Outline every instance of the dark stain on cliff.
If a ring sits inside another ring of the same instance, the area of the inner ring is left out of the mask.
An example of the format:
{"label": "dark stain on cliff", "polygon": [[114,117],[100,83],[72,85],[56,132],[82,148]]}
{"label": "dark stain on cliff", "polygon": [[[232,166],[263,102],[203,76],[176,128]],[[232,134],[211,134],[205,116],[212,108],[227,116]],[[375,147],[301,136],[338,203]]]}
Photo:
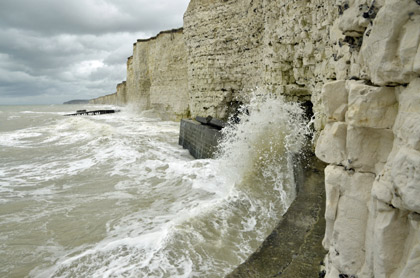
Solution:
{"label": "dark stain on cliff", "polygon": [[[376,5],[376,0],[374,0],[370,6],[367,12],[364,12],[362,16],[367,19],[370,19],[371,22],[376,16],[379,10],[379,9]],[[419,1],[420,1],[420,0],[416,0]]]}
{"label": "dark stain on cliff", "polygon": [[361,47],[363,42],[363,38],[362,36],[358,37],[346,36],[344,39],[339,41],[339,43],[340,47],[345,44],[349,46],[351,52],[358,51],[359,51]]}
{"label": "dark stain on cliff", "polygon": [[346,9],[347,10],[349,7],[348,1],[347,3],[346,1],[343,5],[339,5],[338,7],[339,15],[342,15]]}

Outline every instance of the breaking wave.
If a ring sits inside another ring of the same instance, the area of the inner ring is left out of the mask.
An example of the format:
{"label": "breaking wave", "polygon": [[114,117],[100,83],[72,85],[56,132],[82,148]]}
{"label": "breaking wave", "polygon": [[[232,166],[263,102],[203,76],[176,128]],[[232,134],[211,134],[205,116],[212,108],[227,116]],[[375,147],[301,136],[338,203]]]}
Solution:
{"label": "breaking wave", "polygon": [[[302,110],[298,105],[286,102],[280,97],[254,94],[238,116],[240,123],[229,125],[223,132],[224,137],[216,159],[194,160],[177,145],[179,124],[155,120],[127,112],[99,117],[82,117],[56,118],[42,125],[0,133],[0,140],[3,144],[0,172],[0,210],[10,212],[1,216],[0,223],[6,232],[1,232],[0,265],[9,265],[0,269],[0,274],[21,274],[33,277],[222,277],[249,256],[271,231],[293,200],[295,195],[292,155],[299,152],[309,131],[305,123]],[[19,250],[14,249],[13,242],[25,237],[31,244],[22,244]],[[29,254],[32,265],[20,264],[22,254]],[[16,149],[20,149],[18,158],[14,160],[9,158]],[[52,117],[47,108],[44,117]]]}

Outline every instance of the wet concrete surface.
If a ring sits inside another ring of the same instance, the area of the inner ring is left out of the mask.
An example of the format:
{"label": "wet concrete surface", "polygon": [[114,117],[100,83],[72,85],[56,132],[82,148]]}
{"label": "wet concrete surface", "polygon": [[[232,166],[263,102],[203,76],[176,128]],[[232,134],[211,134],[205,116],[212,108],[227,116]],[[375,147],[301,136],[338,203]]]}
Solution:
{"label": "wet concrete surface", "polygon": [[312,153],[303,158],[299,158],[297,164],[296,178],[297,190],[297,197],[276,227],[257,250],[242,264],[237,267],[233,272],[226,276],[226,278],[242,278],[251,277],[255,278],[259,277],[263,278],[274,277],[300,278],[319,277],[321,262],[326,254],[326,252],[322,246],[322,240],[324,236],[325,228],[325,200],[324,169],[326,165],[317,159]]}

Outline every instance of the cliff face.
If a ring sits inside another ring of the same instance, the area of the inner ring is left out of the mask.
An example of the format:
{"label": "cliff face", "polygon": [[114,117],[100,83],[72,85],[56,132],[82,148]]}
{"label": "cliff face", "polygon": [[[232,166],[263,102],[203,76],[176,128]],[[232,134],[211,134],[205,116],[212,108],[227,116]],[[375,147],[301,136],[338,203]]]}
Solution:
{"label": "cliff face", "polygon": [[100,105],[105,104],[117,105],[121,105],[121,103],[118,103],[117,98],[117,93],[112,93],[114,94],[111,94],[96,98],[89,101],[90,104],[96,104]]}
{"label": "cliff face", "polygon": [[90,104],[100,104],[98,105],[106,104],[117,105],[121,106],[127,104],[126,84],[125,80],[124,82],[118,84],[116,88],[116,93],[96,98],[89,101]]}
{"label": "cliff face", "polygon": [[187,50],[189,91],[191,100],[190,107],[192,115],[209,115],[221,118],[227,117],[228,107],[235,101],[235,97],[241,95],[241,91],[248,89],[253,89],[263,81],[259,73],[263,57],[261,49],[263,33],[263,19],[259,1],[252,3],[248,1],[206,1],[197,0],[191,1],[184,17],[184,33]]}
{"label": "cliff face", "polygon": [[323,88],[321,109],[326,113],[325,126],[316,145],[316,154],[322,160],[331,164],[325,169],[327,197],[326,212],[327,227],[323,245],[329,251],[327,262],[328,277],[338,277],[339,273],[355,277],[420,277],[420,271],[420,77],[420,2],[410,0],[388,0],[384,1],[350,1],[341,6],[342,14],[336,22],[344,37],[339,55],[344,62],[337,72],[337,81],[326,83]]}
{"label": "cliff face", "polygon": [[160,32],[157,36],[146,40],[138,40],[133,47],[133,56],[129,57],[127,63],[127,80],[117,86],[117,91],[114,97],[107,96],[92,100],[92,103],[124,105],[128,104],[140,110],[147,110],[152,109],[159,113],[163,119],[178,120],[189,115],[188,100],[187,72],[186,53],[182,29]]}
{"label": "cliff face", "polygon": [[323,245],[329,252],[327,258],[327,277],[400,277],[420,277],[420,53],[420,2],[412,0],[291,1],[235,0],[220,1],[192,0],[184,18],[184,30],[188,60],[188,77],[191,113],[225,117],[229,112],[229,105],[234,105],[247,91],[256,87],[288,96],[292,100],[312,99],[316,119],[315,126],[321,134],[316,144],[316,155],[330,165],[325,169],[327,198],[326,213],[327,226]]}
{"label": "cliff face", "polygon": [[265,0],[222,1],[192,0],[184,16],[184,31],[187,48],[189,92],[191,100],[190,106],[192,115],[211,115],[223,118],[229,113],[229,104],[234,105],[236,101],[241,101],[241,96],[258,87],[266,91],[285,95],[294,100],[310,100],[312,95],[316,101],[324,81],[335,78],[333,50],[335,44],[329,38],[330,31],[333,22],[338,13],[333,1],[286,1],[280,2]]}
{"label": "cliff face", "polygon": [[116,95],[117,100],[116,101],[118,105],[122,105],[127,104],[127,92],[126,81],[122,81],[124,82],[118,84],[116,88]]}
{"label": "cliff face", "polygon": [[133,56],[128,59],[127,66],[126,99],[128,104],[134,104],[141,110],[153,109],[160,113],[163,118],[175,120],[179,119],[188,115],[187,73],[185,47],[182,29],[178,29],[159,33],[156,37],[146,40],[139,40],[134,44],[133,51]]}

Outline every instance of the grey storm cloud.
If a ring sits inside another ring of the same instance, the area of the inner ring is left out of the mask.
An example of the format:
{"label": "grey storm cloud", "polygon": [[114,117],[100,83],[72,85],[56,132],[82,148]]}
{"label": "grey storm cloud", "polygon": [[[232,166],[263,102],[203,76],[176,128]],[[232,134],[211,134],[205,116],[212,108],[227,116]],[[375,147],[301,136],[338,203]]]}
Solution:
{"label": "grey storm cloud", "polygon": [[125,78],[126,58],[132,54],[132,45],[137,39],[150,37],[161,31],[182,26],[182,17],[190,0],[35,0],[1,0],[0,5],[0,104],[59,103],[70,99],[95,97],[115,92],[115,86]]}
{"label": "grey storm cloud", "polygon": [[1,4],[0,19],[1,26],[35,31],[40,33],[53,34],[67,33],[78,34],[100,34],[112,32],[125,32],[129,31],[136,32],[140,27],[143,31],[150,32],[155,32],[170,25],[179,24],[180,17],[185,10],[187,1],[173,0],[97,0],[14,0],[3,0]]}

